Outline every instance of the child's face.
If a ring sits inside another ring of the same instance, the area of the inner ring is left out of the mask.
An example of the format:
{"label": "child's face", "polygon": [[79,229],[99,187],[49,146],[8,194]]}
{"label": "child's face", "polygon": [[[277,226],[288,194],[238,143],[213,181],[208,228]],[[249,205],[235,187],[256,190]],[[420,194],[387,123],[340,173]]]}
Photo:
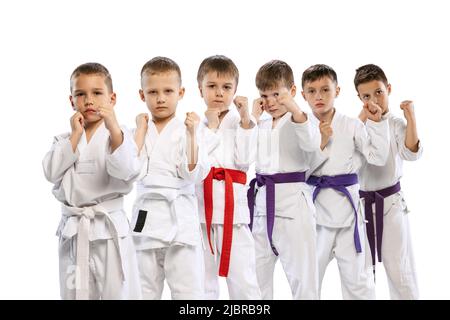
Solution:
{"label": "child's face", "polygon": [[288,88],[283,84],[278,84],[275,88],[264,90],[259,90],[260,97],[263,99],[263,107],[265,111],[271,115],[273,119],[277,119],[283,116],[287,111],[286,107],[278,102],[278,97],[283,94],[288,93],[294,98],[296,91],[295,86]]}
{"label": "child's face", "polygon": [[376,80],[368,82],[359,84],[357,88],[358,93],[358,97],[365,103],[371,101],[376,104],[379,105],[382,110],[382,114],[387,113],[388,109],[389,98],[388,97],[391,91],[391,85],[389,84],[386,86],[382,81]]}
{"label": "child's face", "polygon": [[70,99],[73,109],[79,112],[83,115],[85,123],[94,123],[103,119],[97,114],[97,112],[100,106],[114,106],[116,102],[116,97],[115,93],[110,92],[105,82],[105,76],[98,74],[81,74],[72,79],[72,91]]}
{"label": "child's face", "polygon": [[218,72],[212,71],[207,73],[204,77],[200,87],[199,86],[200,93],[206,104],[208,109],[218,110],[220,111],[227,110],[232,102],[234,95],[236,91],[236,82],[235,78],[231,75],[224,74],[218,75]]}
{"label": "child's face", "polygon": [[340,89],[334,81],[326,76],[322,78],[311,82],[306,82],[302,91],[302,95],[309,105],[312,110],[314,114],[326,114],[331,111],[334,107],[334,102],[335,98],[339,95]]}
{"label": "child's face", "polygon": [[184,96],[185,89],[181,86],[178,73],[174,71],[167,72],[154,74],[143,74],[141,82],[142,89],[139,91],[141,99],[145,102],[154,119],[162,120],[172,116],[175,114],[178,101]]}

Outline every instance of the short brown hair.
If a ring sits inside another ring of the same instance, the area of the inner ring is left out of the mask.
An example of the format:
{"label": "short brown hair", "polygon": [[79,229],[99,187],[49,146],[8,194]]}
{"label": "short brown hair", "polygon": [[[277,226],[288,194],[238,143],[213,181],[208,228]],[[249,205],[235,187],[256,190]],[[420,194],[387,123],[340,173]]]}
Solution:
{"label": "short brown hair", "polygon": [[98,74],[103,76],[104,78],[105,83],[109,91],[112,93],[113,91],[112,79],[110,74],[107,68],[101,64],[99,63],[92,62],[88,63],[85,63],[81,65],[78,66],[72,73],[70,79],[70,90],[72,93],[72,80],[82,74],[90,75],[93,74]]}
{"label": "short brown hair", "polygon": [[287,89],[291,88],[294,84],[294,77],[293,72],[291,68],[286,62],[279,60],[273,60],[260,67],[256,75],[255,81],[256,87],[260,90],[266,90],[276,88],[279,84],[284,85]]}
{"label": "short brown hair", "polygon": [[304,71],[302,75],[302,88],[304,88],[305,83],[309,82],[313,82],[322,78],[326,77],[330,78],[336,85],[338,82],[337,75],[335,71],[330,66],[323,64],[318,64],[311,66]]}
{"label": "short brown hair", "polygon": [[223,55],[216,55],[205,58],[202,62],[199,67],[197,75],[197,81],[199,86],[200,86],[206,74],[212,71],[216,71],[218,75],[229,75],[234,77],[237,86],[239,79],[239,73],[238,69],[233,61],[229,58]]}
{"label": "short brown hair", "polygon": [[176,72],[179,78],[180,85],[181,83],[181,71],[179,66],[176,62],[169,58],[160,56],[157,56],[146,62],[143,66],[141,70],[141,79],[144,74],[148,74],[152,75],[157,74],[164,73],[172,71]]}
{"label": "short brown hair", "polygon": [[370,82],[374,80],[383,82],[387,88],[388,84],[388,81],[386,76],[384,72],[379,66],[372,64],[368,64],[360,67],[356,69],[356,72],[354,80],[355,89],[357,90],[358,86],[363,83]]}

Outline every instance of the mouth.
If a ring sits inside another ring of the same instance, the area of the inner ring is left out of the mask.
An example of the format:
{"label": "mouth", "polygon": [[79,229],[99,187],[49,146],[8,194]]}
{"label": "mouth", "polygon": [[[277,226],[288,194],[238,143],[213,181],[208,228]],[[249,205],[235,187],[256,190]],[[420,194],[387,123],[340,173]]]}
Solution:
{"label": "mouth", "polygon": [[97,114],[97,110],[96,110],[92,108],[87,108],[85,111],[86,114]]}
{"label": "mouth", "polygon": [[157,110],[164,110],[168,108],[164,106],[160,106],[155,108]]}
{"label": "mouth", "polygon": [[323,103],[316,103],[315,106],[317,108],[321,108],[325,106],[325,104]]}

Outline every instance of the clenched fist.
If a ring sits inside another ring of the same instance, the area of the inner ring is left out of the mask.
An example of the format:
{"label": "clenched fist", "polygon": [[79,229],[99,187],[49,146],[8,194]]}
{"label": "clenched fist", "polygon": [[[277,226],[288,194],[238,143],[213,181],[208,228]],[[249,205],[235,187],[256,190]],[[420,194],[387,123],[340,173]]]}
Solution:
{"label": "clenched fist", "polygon": [[188,112],[186,113],[186,117],[185,124],[187,129],[189,133],[193,135],[195,132],[200,122],[200,117],[194,112]]}

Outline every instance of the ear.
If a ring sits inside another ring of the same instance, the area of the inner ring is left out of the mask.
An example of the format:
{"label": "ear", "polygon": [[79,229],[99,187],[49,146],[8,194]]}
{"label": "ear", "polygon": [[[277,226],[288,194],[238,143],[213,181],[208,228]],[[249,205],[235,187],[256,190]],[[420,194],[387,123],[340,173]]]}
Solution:
{"label": "ear", "polygon": [[391,84],[389,84],[388,83],[387,88],[388,95],[390,95],[391,91]]}
{"label": "ear", "polygon": [[336,93],[335,97],[337,98],[339,95],[340,91],[340,87],[338,86],[336,86]]}
{"label": "ear", "polygon": [[297,89],[295,85],[291,85],[293,86],[290,88],[290,93],[292,97],[295,97],[296,95],[296,91]]}
{"label": "ear", "polygon": [[116,93],[113,92],[111,95],[110,100],[111,105],[114,107],[116,103],[117,100]]}
{"label": "ear", "polygon": [[305,101],[307,101],[304,91],[303,90],[301,91],[302,97],[303,97]]}
{"label": "ear", "polygon": [[140,89],[139,92],[140,97],[143,102],[145,102],[145,97],[144,93],[142,89]]}
{"label": "ear", "polygon": [[203,95],[203,91],[201,86],[199,84],[198,88],[202,99],[203,97],[204,99]]}
{"label": "ear", "polygon": [[70,94],[69,98],[72,108],[74,111],[77,111],[76,107],[73,100],[73,96],[71,95]]}
{"label": "ear", "polygon": [[184,96],[185,92],[185,88],[183,87],[182,86],[179,90],[179,95],[178,100],[181,100]]}

